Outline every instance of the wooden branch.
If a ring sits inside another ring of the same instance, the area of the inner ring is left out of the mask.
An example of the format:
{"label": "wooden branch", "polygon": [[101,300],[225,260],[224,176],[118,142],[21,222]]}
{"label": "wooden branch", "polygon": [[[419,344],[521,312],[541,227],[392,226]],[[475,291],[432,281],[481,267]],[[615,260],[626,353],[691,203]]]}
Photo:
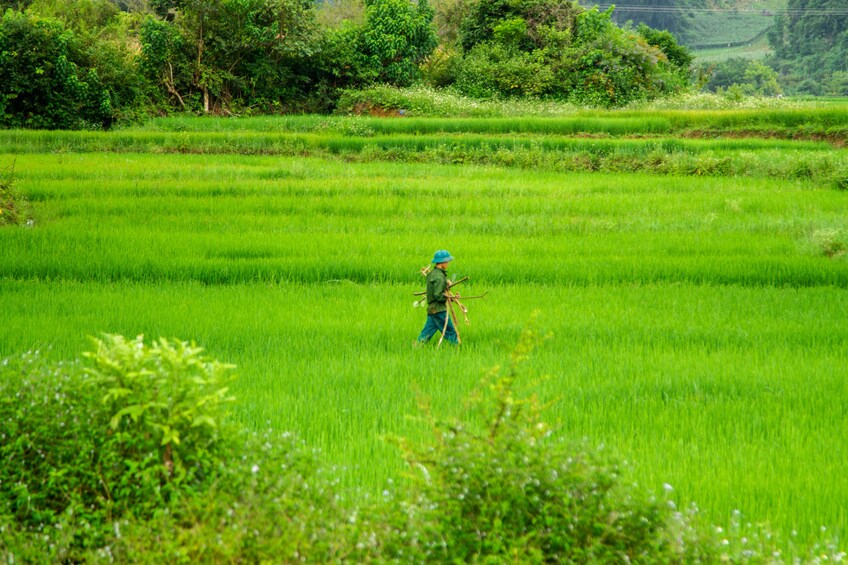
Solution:
{"label": "wooden branch", "polygon": [[164,81],[163,81],[167,89],[172,95],[176,96],[183,110],[186,108],[184,100],[174,86],[173,69],[172,65],[170,61],[167,62],[169,69],[169,75],[166,75]]}
{"label": "wooden branch", "polygon": [[470,277],[466,276],[454,282],[448,281],[448,288],[458,285],[468,280],[469,278]]}

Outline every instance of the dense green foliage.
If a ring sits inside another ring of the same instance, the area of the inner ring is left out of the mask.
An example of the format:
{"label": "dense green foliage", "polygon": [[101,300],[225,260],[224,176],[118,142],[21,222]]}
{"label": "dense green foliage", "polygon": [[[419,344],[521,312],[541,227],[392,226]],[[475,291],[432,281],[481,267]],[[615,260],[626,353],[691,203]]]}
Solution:
{"label": "dense green foliage", "polygon": [[306,545],[313,562],[322,561],[320,534],[338,520],[322,477],[315,475],[314,464],[289,434],[243,432],[221,421],[220,404],[228,399],[224,364],[209,359],[193,344],[162,339],[152,344],[106,335],[83,362],[48,364],[37,351],[4,360],[0,369],[0,412],[6,425],[0,435],[0,533],[0,557],[5,562],[30,561],[169,561],[179,554],[197,559],[250,558],[260,543],[266,556],[293,555]]}
{"label": "dense green foliage", "polygon": [[222,378],[224,366],[199,356],[199,349],[186,343],[161,341],[152,345],[108,335],[89,356],[92,361],[84,369],[75,364],[51,367],[34,355],[23,356],[4,368],[0,384],[0,415],[6,424],[0,440],[0,456],[4,462],[0,477],[0,509],[23,528],[35,530],[65,522],[76,527],[75,542],[84,548],[100,542],[110,522],[124,517],[147,518],[183,494],[209,484],[214,467],[229,455],[230,445],[218,440],[218,405],[226,398]]}
{"label": "dense green foliage", "polygon": [[417,6],[413,6],[408,0],[368,0],[366,4],[366,22],[362,37],[363,52],[370,60],[370,65],[377,70],[376,80],[383,83],[401,86],[407,86],[420,77],[417,65],[436,48],[437,40],[432,24],[433,12],[425,0],[418,0]]}
{"label": "dense green foliage", "polygon": [[737,89],[741,95],[748,95],[771,96],[782,94],[783,90],[778,81],[778,73],[760,61],[740,58],[732,58],[709,67],[709,79],[705,87],[709,90],[721,92],[732,88]]}
{"label": "dense green foliage", "polygon": [[642,26],[638,30],[617,28],[607,12],[584,8],[569,0],[523,0],[519,2],[438,2],[440,31],[434,25],[436,10],[425,0],[367,0],[358,15],[344,6],[322,5],[305,0],[164,0],[148,3],[105,0],[37,0],[33,3],[9,5],[0,34],[0,71],[11,79],[3,82],[0,103],[1,126],[64,129],[110,126],[114,121],[127,122],[152,113],[166,114],[175,111],[223,114],[245,113],[329,112],[343,90],[383,84],[406,87],[423,79],[438,87],[455,84],[458,91],[476,98],[509,97],[542,97],[600,106],[619,106],[633,100],[654,98],[687,88],[690,59],[671,34]]}
{"label": "dense green foliage", "polygon": [[780,72],[782,83],[792,92],[820,95],[848,96],[848,14],[843,0],[789,0],[786,13],[776,16],[774,26],[769,30],[768,38],[775,55],[768,62]]}
{"label": "dense green foliage", "polygon": [[470,97],[519,96],[548,97],[597,106],[619,106],[638,99],[648,99],[681,90],[688,84],[690,58],[669,33],[664,35],[644,26],[637,31],[621,29],[612,23],[610,10],[584,9],[576,3],[553,0],[525,0],[521,2],[500,0],[474,2],[459,31],[459,44],[463,53],[454,64],[455,88]]}
{"label": "dense green foliage", "polygon": [[111,98],[89,56],[85,53],[73,34],[54,21],[9,10],[0,18],[0,74],[3,78],[0,88],[0,126],[59,129],[69,129],[85,127],[100,127],[112,118]]}
{"label": "dense green foliage", "polygon": [[140,65],[150,80],[161,88],[170,101],[179,108],[207,112],[229,108],[239,109],[246,104],[268,110],[282,100],[299,97],[308,79],[299,68],[303,60],[313,55],[315,29],[310,3],[302,0],[215,0],[211,1],[180,1],[178,15],[173,22],[148,17],[141,28],[142,55]]}

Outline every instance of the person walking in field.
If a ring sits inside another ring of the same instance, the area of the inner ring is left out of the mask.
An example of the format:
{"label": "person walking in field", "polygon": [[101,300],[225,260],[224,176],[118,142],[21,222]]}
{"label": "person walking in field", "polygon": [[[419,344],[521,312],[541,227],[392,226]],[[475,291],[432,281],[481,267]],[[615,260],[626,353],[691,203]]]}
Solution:
{"label": "person walking in field", "polygon": [[450,293],[450,285],[446,273],[449,262],[454,259],[447,250],[438,250],[434,255],[432,262],[436,266],[428,273],[426,284],[427,319],[415,345],[420,345],[429,341],[436,332],[443,332],[443,338],[453,344],[458,344],[458,336],[449,312],[447,302],[449,298],[460,298],[459,294]]}

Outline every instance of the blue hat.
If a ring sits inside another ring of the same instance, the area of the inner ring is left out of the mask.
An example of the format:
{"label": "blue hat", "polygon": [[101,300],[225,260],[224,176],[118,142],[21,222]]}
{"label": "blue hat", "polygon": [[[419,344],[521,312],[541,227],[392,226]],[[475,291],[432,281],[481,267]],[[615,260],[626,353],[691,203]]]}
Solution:
{"label": "blue hat", "polygon": [[439,250],[435,252],[432,262],[436,264],[449,262],[453,260],[453,258],[447,250]]}

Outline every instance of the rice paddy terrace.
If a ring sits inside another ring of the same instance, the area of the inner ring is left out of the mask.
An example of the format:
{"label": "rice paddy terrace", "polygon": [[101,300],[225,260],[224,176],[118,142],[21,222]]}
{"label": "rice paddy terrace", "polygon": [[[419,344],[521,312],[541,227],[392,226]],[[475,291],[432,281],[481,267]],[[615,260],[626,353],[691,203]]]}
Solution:
{"label": "rice paddy terrace", "polygon": [[[605,445],[629,462],[629,476],[650,491],[671,484],[677,505],[697,504],[708,521],[725,524],[735,509],[750,522],[767,522],[799,546],[826,533],[844,539],[848,531],[846,462],[848,375],[848,107],[833,103],[825,107],[752,111],[587,112],[555,118],[491,118],[459,119],[320,117],[220,119],[171,118],[112,132],[0,131],[0,164],[26,202],[28,223],[0,228],[0,358],[35,348],[56,359],[74,358],[101,332],[194,339],[212,355],[239,366],[233,417],[249,426],[271,425],[296,432],[336,468],[352,492],[378,492],[387,480],[401,476],[400,458],[384,435],[420,436],[427,432],[414,418],[417,393],[429,396],[436,414],[455,415],[488,368],[500,363],[535,310],[539,328],[552,335],[532,358],[524,385],[550,404],[547,415],[562,436]],[[449,274],[470,275],[467,293],[489,295],[468,305],[471,325],[461,325],[462,349],[410,348],[424,320],[411,295],[423,286],[418,270],[442,247],[456,256]]]}

